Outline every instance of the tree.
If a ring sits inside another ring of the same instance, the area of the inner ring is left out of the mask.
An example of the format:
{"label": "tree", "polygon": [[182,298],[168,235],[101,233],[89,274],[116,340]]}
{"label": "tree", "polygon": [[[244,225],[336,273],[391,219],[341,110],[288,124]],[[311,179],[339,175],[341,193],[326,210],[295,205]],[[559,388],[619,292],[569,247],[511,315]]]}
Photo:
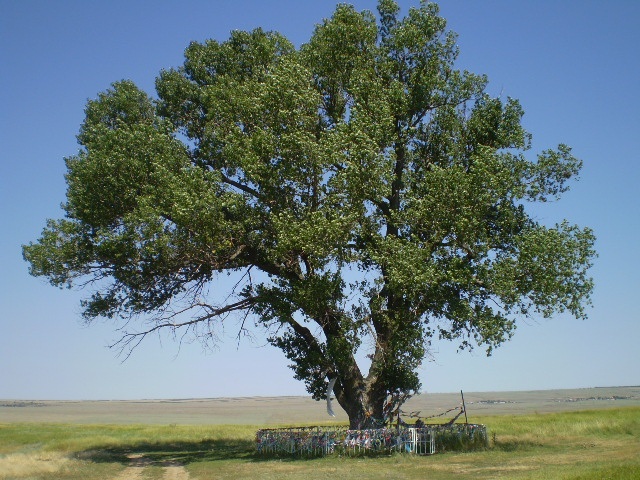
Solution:
{"label": "tree", "polygon": [[[192,334],[206,342],[215,341],[217,326],[233,312],[264,330],[270,343],[282,349],[296,375],[315,399],[326,398],[328,382],[335,379],[334,394],[355,428],[374,425],[421,385],[416,372],[434,339],[456,340],[462,349],[484,346],[488,353],[512,336],[518,318],[534,315],[549,317],[564,311],[583,319],[593,286],[588,270],[595,255],[592,231],[563,222],[552,227],[539,224],[528,211],[533,203],[559,198],[582,165],[564,144],[528,159],[531,138],[521,125],[523,110],[516,99],[491,98],[485,91],[487,78],[454,68],[458,48],[435,4],[423,2],[402,18],[394,0],[380,0],[377,16],[340,4],[331,18],[317,26],[309,42],[298,49],[277,32],[234,31],[226,42],[190,43],[183,67],[162,71],[156,83],[158,97],[155,101],[129,81],[120,81],[88,103],[78,138],[80,153],[66,159],[68,188],[64,219],[49,221],[38,241],[22,247],[32,275],[45,276],[56,286],[92,286],[92,292],[82,303],[84,318],[108,317],[126,322],[119,346],[128,351],[150,333],[162,330]],[[225,286],[224,272],[242,276],[226,297],[208,292]],[[355,359],[360,347],[370,349],[368,372]]]}

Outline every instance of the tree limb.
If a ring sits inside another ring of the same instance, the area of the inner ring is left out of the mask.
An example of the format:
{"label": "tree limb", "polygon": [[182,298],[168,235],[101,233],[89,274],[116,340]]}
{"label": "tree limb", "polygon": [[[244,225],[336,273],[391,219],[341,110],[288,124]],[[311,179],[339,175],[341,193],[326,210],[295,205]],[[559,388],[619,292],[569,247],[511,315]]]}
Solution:
{"label": "tree limb", "polygon": [[[258,297],[254,296],[217,308],[202,302],[194,303],[183,309],[172,313],[161,319],[158,319],[156,324],[145,330],[137,332],[124,332],[124,335],[117,341],[108,347],[113,348],[117,347],[121,352],[128,350],[124,360],[128,359],[135,348],[150,334],[164,329],[168,329],[174,332],[182,328],[190,328],[198,324],[209,321],[213,318],[235,311],[246,310],[257,302]],[[209,312],[204,315],[195,317],[188,321],[178,322],[172,320],[181,315],[196,307],[199,307]]]}
{"label": "tree limb", "polygon": [[242,191],[251,195],[258,199],[262,199],[262,195],[256,190],[232,179],[221,173],[220,174],[222,181],[228,184],[237,188]]}

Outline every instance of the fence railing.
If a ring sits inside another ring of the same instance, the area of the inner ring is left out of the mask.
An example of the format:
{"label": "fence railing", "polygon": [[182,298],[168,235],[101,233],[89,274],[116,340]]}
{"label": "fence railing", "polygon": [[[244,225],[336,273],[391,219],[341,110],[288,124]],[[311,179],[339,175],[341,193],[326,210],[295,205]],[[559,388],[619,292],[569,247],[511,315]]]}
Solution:
{"label": "fence railing", "polygon": [[386,454],[397,452],[427,455],[446,450],[473,449],[487,446],[487,434],[485,425],[465,424],[455,424],[453,425],[426,425],[422,427],[402,426],[404,427],[360,430],[351,430],[345,427],[297,427],[277,429],[263,429],[258,431],[256,437],[256,446],[258,454],[297,456],[323,456],[333,454],[355,455],[368,454]]}

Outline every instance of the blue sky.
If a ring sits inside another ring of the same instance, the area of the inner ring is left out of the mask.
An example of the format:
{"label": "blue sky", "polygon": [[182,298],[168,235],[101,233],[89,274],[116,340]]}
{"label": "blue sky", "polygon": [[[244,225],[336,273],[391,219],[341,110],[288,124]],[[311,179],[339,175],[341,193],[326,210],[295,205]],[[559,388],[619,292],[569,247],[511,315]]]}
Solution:
{"label": "blue sky", "polygon": [[[150,1],[112,0],[107,2],[24,0],[0,0],[0,197],[2,208],[0,249],[0,398],[43,399],[117,399],[239,396],[305,395],[303,385],[293,379],[284,356],[261,339],[235,344],[233,325],[226,332],[226,341],[210,354],[198,344],[178,345],[169,340],[147,339],[125,363],[105,346],[119,337],[107,320],[88,327],[81,324],[79,302],[83,292],[54,289],[42,279],[29,277],[20,246],[37,238],[47,218],[60,218],[65,192],[63,157],[77,153],[76,137],[86,101],[118,79],[128,78],[150,93],[160,69],[181,65],[183,51],[191,40],[226,39],[230,30],[261,27],[282,32],[298,46],[308,39],[315,24],[332,14],[336,2],[287,0]],[[434,360],[425,362],[420,371],[424,392],[525,390],[640,384],[640,316],[638,312],[640,209],[638,190],[640,183],[640,95],[640,1],[568,1],[457,0],[441,2],[441,13],[459,35],[460,67],[490,76],[489,93],[518,98],[525,109],[524,125],[533,135],[533,153],[564,142],[584,161],[582,176],[561,201],[534,210],[538,220],[551,224],[564,218],[595,230],[599,256],[592,271],[596,285],[588,321],[560,317],[549,320],[535,319],[521,321],[513,339],[486,358],[482,352],[456,353],[454,344],[434,344]],[[352,1],[358,9],[376,9],[375,0]],[[403,13],[418,1],[401,0]]]}

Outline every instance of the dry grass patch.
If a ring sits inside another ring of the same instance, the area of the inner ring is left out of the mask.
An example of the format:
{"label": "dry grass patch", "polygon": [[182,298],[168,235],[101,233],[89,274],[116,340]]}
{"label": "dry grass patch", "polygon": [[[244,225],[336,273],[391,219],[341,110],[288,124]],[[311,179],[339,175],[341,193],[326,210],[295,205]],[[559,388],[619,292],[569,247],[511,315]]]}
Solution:
{"label": "dry grass patch", "polygon": [[72,461],[66,455],[56,452],[44,452],[25,453],[13,453],[0,458],[0,479],[4,479],[25,478],[55,473],[66,470]]}

